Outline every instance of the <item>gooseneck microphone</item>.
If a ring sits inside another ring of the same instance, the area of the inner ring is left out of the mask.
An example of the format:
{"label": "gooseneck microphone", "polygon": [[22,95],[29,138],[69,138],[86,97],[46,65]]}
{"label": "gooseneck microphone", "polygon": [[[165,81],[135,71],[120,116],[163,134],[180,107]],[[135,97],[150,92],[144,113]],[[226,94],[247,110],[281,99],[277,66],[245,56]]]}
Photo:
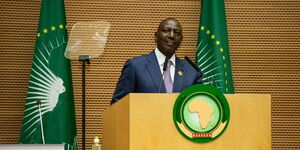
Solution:
{"label": "gooseneck microphone", "polygon": [[[200,72],[201,71],[199,67],[194,64],[189,57],[185,56],[184,59],[198,72]],[[202,72],[204,78],[207,78],[208,81],[211,86],[213,86],[215,82],[214,83],[214,79],[212,76],[213,81],[211,81],[209,77],[208,78],[204,72]]]}
{"label": "gooseneck microphone", "polygon": [[164,73],[166,71],[167,65],[169,59],[166,57],[164,62],[163,69]]}
{"label": "gooseneck microphone", "polygon": [[200,68],[193,63],[189,57],[185,56],[184,58],[194,69],[198,72],[200,72]]}
{"label": "gooseneck microphone", "polygon": [[168,60],[169,60],[166,56],[163,67],[163,72],[161,76],[159,87],[159,89],[158,93],[161,93],[161,89],[163,77],[165,73],[167,66]]}

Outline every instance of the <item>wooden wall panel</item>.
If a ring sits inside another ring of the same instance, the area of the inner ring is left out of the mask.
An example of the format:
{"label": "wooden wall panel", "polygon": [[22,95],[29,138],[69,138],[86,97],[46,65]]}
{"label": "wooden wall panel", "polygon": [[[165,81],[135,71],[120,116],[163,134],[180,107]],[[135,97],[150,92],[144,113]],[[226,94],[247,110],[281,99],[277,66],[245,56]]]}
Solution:
{"label": "wooden wall panel", "polygon": [[[300,0],[225,0],[230,48],[233,71],[233,76],[236,93],[265,93],[272,94],[272,147],[277,150],[286,149],[300,149],[300,53],[299,49],[300,43]],[[155,1],[139,0],[135,1],[127,0],[65,0],[66,13],[69,32],[71,28],[76,22],[83,21],[105,20],[111,23],[111,28],[104,54],[98,58],[91,60],[91,64],[87,68],[87,97],[87,125],[86,129],[87,149],[91,146],[93,136],[102,135],[102,113],[108,106],[123,64],[126,59],[150,52],[155,46],[153,37],[160,20],[170,16],[176,17],[183,25],[184,40],[178,52],[178,56],[182,57],[187,55],[194,59],[200,11],[200,0],[167,0]],[[0,144],[18,143],[30,70],[40,9],[40,0],[0,0],[0,83],[0,110],[1,114],[0,121]],[[81,144],[81,62],[72,61],[73,84],[74,88],[79,144]]]}

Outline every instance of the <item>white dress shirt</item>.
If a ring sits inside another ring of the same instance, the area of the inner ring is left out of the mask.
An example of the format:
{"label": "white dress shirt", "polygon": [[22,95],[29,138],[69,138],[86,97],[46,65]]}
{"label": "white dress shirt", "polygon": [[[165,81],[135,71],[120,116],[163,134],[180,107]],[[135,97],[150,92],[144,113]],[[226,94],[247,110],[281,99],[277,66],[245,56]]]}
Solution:
{"label": "white dress shirt", "polygon": [[[166,56],[160,52],[158,48],[155,49],[155,54],[158,61],[159,67],[160,65],[161,74],[163,74],[163,67]],[[175,65],[175,54],[173,54],[173,56],[169,59],[172,63],[170,67],[170,71],[172,82],[174,83],[175,67],[176,63]]]}

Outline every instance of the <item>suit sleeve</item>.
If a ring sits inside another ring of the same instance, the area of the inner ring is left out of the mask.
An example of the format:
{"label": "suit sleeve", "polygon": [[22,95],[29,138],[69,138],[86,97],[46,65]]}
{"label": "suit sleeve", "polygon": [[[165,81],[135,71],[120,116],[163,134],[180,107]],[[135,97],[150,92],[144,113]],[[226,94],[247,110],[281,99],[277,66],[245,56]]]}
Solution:
{"label": "suit sleeve", "polygon": [[130,59],[126,61],[123,67],[121,75],[115,89],[115,91],[112,98],[111,105],[113,104],[128,94],[131,93],[135,92],[135,71],[134,66],[131,59]]}

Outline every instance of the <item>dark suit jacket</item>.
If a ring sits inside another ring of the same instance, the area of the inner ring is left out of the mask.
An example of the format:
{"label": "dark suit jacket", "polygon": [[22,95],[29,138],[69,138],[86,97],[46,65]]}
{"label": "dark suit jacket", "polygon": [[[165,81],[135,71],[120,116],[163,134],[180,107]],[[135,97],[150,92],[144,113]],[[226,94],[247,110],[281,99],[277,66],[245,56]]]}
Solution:
{"label": "dark suit jacket", "polygon": [[[152,53],[146,55],[140,56],[127,60],[123,68],[122,73],[117,84],[111,103],[112,104],[116,102],[125,96],[130,93],[159,93],[159,88],[162,76],[158,62],[154,51],[150,52]],[[187,61],[179,59],[176,56],[175,73],[173,84],[173,93],[179,93],[189,86],[203,82],[202,81],[202,73],[196,71]],[[163,80],[162,83],[160,93],[167,93],[164,84]]]}

